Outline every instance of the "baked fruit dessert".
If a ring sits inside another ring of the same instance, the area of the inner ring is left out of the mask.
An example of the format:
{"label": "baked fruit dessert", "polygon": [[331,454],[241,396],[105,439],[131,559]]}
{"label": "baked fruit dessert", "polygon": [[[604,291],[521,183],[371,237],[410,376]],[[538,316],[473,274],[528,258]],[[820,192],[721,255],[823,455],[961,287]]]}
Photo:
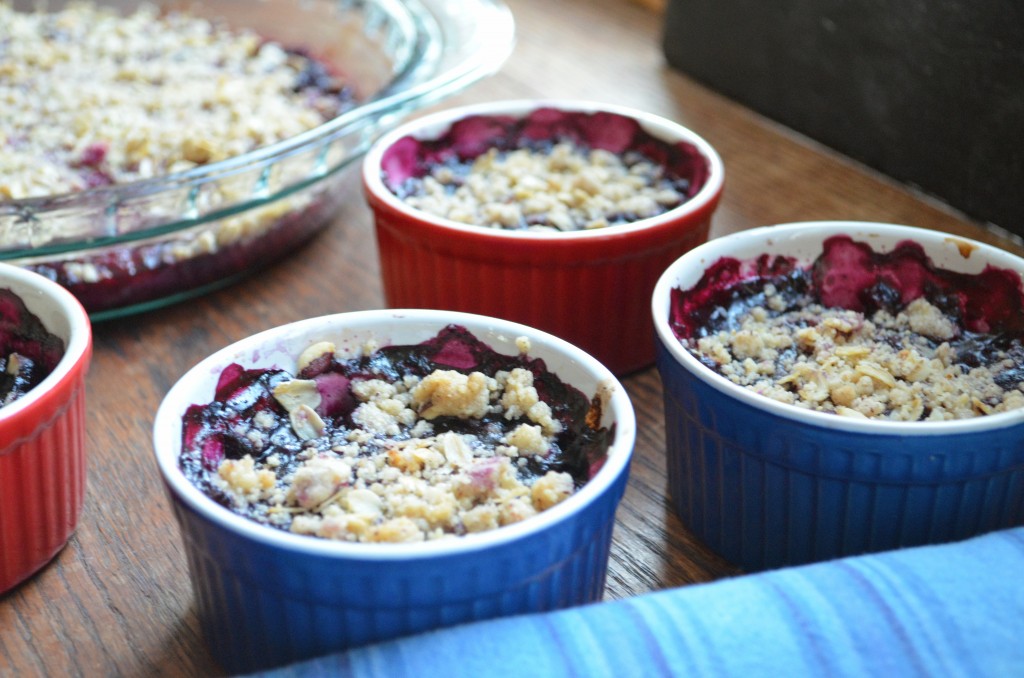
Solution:
{"label": "baked fruit dessert", "polygon": [[145,5],[126,15],[87,3],[77,3],[55,12],[20,12],[0,4],[0,23],[4,28],[0,71],[0,199],[44,197],[146,179],[224,160],[293,136],[321,124],[353,105],[353,92],[327,64],[300,50],[184,12],[165,12]]}
{"label": "baked fruit dessert", "polygon": [[64,342],[45,328],[40,320],[30,311],[19,296],[9,289],[0,288],[0,407],[10,404],[36,386],[51,373],[63,357],[65,349]]}
{"label": "baked fruit dessert", "polygon": [[197,15],[142,5],[126,14],[92,3],[72,3],[59,10],[22,12],[0,3],[0,171],[0,252],[18,252],[14,262],[56,281],[74,293],[92,315],[197,292],[273,261],[321,229],[341,199],[325,194],[318,184],[287,191],[288,186],[317,177],[315,167],[335,161],[323,154],[314,159],[296,153],[266,166],[239,167],[217,174],[196,174],[215,164],[245,156],[310,131],[356,106],[356,92],[332,65],[301,45],[283,44],[249,30],[236,29]]}
{"label": "baked fruit dessert", "polygon": [[690,144],[669,144],[646,133],[634,119],[612,113],[573,111],[540,108],[521,119],[499,116],[471,116],[455,122],[443,136],[429,141],[409,137],[395,143],[384,163],[384,182],[409,206],[455,222],[513,230],[554,231],[577,231],[626,224],[663,214],[686,202],[704,183],[706,176],[705,162]]}
{"label": "baked fruit dessert", "polygon": [[549,373],[542,360],[529,357],[529,341],[518,340],[519,355],[500,355],[460,326],[449,326],[427,342],[407,346],[365,347],[361,356],[340,360],[329,342],[314,343],[298,357],[296,374],[280,369],[244,369],[235,363],[222,371],[213,402],[191,406],[184,415],[180,466],[190,481],[215,501],[252,520],[291,532],[344,541],[401,542],[430,540],[489,530],[524,520],[563,501],[591,478],[603,464],[614,431],[599,427],[601,404]]}
{"label": "baked fruit dessert", "polygon": [[681,342],[701,362],[733,382],[765,396],[803,408],[848,416],[903,421],[936,421],[984,416],[1024,407],[1024,300],[1019,273],[990,266],[976,275],[937,268],[919,245],[907,240],[888,253],[876,253],[868,243],[855,241],[846,235],[827,239],[822,253],[810,266],[798,266],[792,258],[766,255],[748,263],[725,257],[711,266],[696,287],[672,292],[671,327]]}

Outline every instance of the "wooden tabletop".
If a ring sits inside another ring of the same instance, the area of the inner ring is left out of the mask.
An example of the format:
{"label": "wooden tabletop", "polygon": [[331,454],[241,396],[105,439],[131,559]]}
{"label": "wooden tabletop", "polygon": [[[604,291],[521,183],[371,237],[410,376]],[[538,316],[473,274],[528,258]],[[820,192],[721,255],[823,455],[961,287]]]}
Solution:
{"label": "wooden tabletop", "polygon": [[[70,543],[47,568],[0,600],[0,676],[218,675],[201,638],[177,527],[159,477],[149,440],[154,412],[166,391],[188,368],[213,351],[257,331],[311,316],[383,306],[371,217],[351,179],[353,196],[336,220],[311,243],[259,276],[203,298],[159,311],[95,325],[95,354],[88,380],[88,490],[82,521]],[[1016,245],[934,201],[869,171],[733,103],[667,67],[660,52],[660,16],[646,5],[620,0],[508,0],[517,21],[517,50],[501,72],[442,105],[524,97],[589,99],[636,107],[676,120],[701,134],[720,152],[726,167],[726,192],[713,222],[712,237],[759,225],[817,219],[855,219],[909,224],[949,231],[1012,248]],[[735,571],[696,541],[673,514],[667,499],[660,381],[651,368],[623,380],[638,413],[638,437],[628,490],[619,509],[605,596],[612,599],[719,578]]]}

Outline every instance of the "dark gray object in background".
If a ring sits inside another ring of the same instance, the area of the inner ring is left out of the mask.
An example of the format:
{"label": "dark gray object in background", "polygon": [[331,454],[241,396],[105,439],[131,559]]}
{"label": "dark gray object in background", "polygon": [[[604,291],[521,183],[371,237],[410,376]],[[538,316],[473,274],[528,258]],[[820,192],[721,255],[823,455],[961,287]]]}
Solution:
{"label": "dark gray object in background", "polygon": [[668,0],[662,45],[669,64],[741,103],[898,180],[916,186],[974,217],[1024,236],[1024,4],[1014,0],[913,0],[906,2],[864,0]]}

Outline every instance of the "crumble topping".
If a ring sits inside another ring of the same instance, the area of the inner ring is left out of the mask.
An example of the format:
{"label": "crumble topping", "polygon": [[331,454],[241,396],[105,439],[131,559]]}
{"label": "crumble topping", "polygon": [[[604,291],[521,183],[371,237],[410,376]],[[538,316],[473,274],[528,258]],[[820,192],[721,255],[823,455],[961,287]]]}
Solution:
{"label": "crumble topping", "polygon": [[[245,30],[236,30],[183,11],[164,11],[143,3],[127,15],[86,2],[72,3],[58,11],[19,11],[0,1],[0,201],[68,194],[181,172],[243,154],[312,129],[354,105],[353,91],[325,64],[298,47],[292,49]],[[164,239],[159,238],[77,254],[28,258],[18,262],[70,288],[90,311],[144,302],[216,280],[223,265],[240,268],[237,250],[266,237],[274,250],[296,236],[299,223],[316,224],[322,198],[312,191],[300,191]],[[106,237],[206,215],[271,195],[311,174],[311,163],[298,156],[276,161],[273,167],[204,181],[186,195],[183,189],[132,197],[119,205],[77,204],[65,212],[44,211],[30,220],[19,214],[0,221],[0,250],[31,250],[59,241]],[[193,261],[200,262],[176,282],[166,271]]]}
{"label": "crumble topping", "polygon": [[449,163],[434,166],[426,177],[407,181],[400,196],[409,206],[458,222],[498,228],[549,231],[572,231],[598,228],[653,217],[682,204],[686,199],[661,167],[634,151],[621,156],[601,149],[589,149],[563,141],[549,148],[523,148],[507,151],[492,148],[470,163]]}
{"label": "crumble topping", "polygon": [[[565,500],[587,479],[594,446],[602,455],[607,448],[606,429],[592,429],[587,420],[593,408],[582,395],[557,381],[524,353],[514,359],[473,349],[482,364],[460,369],[423,360],[416,347],[400,347],[390,354],[369,345],[362,357],[339,362],[332,344],[322,341],[301,354],[296,375],[280,370],[242,370],[236,365],[224,371],[215,402],[190,407],[183,432],[182,466],[193,482],[219,502],[256,521],[296,533],[344,541],[369,542],[423,541],[488,530],[524,520]],[[468,338],[453,327],[438,337],[441,346]],[[529,342],[521,338],[517,346],[529,350]]]}
{"label": "crumble topping", "polygon": [[57,12],[20,12],[0,2],[0,124],[0,199],[38,197],[148,178],[222,160],[301,133],[336,115],[343,100],[340,86],[319,63],[248,31],[233,31],[205,19],[178,12],[161,13],[156,7],[143,5],[127,16],[87,3],[74,3]]}
{"label": "crumble topping", "polygon": [[731,317],[726,327],[710,330],[706,336],[681,341],[692,353],[728,379],[759,394],[800,407],[847,416],[905,421],[961,419],[988,415],[1024,407],[1021,367],[1024,362],[1024,351],[1019,340],[988,345],[985,337],[964,332],[956,321],[926,299],[918,298],[897,312],[881,309],[866,317],[862,312],[824,307],[805,298],[795,302],[770,284],[763,288],[763,301]]}

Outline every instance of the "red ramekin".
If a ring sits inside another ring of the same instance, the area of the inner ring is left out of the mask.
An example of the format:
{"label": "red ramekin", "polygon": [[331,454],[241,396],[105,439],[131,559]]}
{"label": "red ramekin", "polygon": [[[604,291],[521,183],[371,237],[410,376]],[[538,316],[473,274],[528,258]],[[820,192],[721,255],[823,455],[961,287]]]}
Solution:
{"label": "red ramekin", "polygon": [[[656,282],[662,271],[683,253],[707,240],[711,218],[723,189],[723,167],[719,156],[704,139],[672,121],[636,110],[595,103],[556,101],[506,101],[452,109],[408,122],[383,136],[368,152],[363,165],[364,192],[374,214],[386,303],[391,307],[444,309],[495,316],[548,331],[582,348],[620,375],[651,365],[654,359],[653,326],[648,306]],[[660,216],[587,231],[543,232],[501,229],[457,223],[408,206],[390,188],[383,173],[389,168],[422,164],[416,144],[437,153],[437,139],[449,139],[472,157],[502,139],[510,121],[525,120],[530,140],[569,135],[587,145],[615,152],[633,149],[638,137],[645,149],[658,146],[680,155],[693,171],[691,196],[688,201]],[[469,129],[469,139],[463,138],[460,129]]]}
{"label": "red ramekin", "polygon": [[0,409],[0,594],[10,590],[49,562],[65,544],[77,525],[84,500],[86,475],[85,442],[85,377],[91,357],[92,342],[90,321],[80,303],[64,288],[39,275],[11,265],[0,264],[0,288],[13,291],[50,332],[64,340],[65,352],[53,372],[26,394]]}

